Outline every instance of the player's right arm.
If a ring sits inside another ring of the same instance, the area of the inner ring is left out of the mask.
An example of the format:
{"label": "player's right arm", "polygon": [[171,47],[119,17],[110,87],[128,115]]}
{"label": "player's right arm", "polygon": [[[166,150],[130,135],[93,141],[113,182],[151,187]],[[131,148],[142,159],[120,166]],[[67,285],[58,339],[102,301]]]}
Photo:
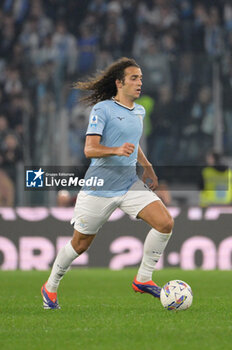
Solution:
{"label": "player's right arm", "polygon": [[100,135],[87,135],[86,138],[84,150],[85,156],[88,158],[98,158],[110,156],[124,156],[129,157],[133,152],[135,148],[134,144],[130,143],[124,143],[122,146],[118,147],[109,147],[105,146],[100,143],[101,137]]}
{"label": "player's right arm", "polygon": [[99,158],[111,156],[124,156],[128,157],[134,152],[135,146],[131,143],[125,143],[119,147],[111,147],[105,146],[100,143],[102,135],[106,125],[107,121],[109,118],[110,111],[106,107],[104,100],[94,106],[90,114],[89,122],[86,134],[86,138],[84,150],[85,156],[88,158]]}

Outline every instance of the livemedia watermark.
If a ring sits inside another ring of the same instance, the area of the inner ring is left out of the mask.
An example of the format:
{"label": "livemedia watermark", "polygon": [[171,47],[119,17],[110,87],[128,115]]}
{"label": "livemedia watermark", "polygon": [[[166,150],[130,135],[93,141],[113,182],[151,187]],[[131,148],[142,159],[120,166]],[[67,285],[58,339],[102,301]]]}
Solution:
{"label": "livemedia watermark", "polygon": [[104,187],[104,179],[100,178],[96,176],[85,177],[84,174],[83,169],[80,170],[76,169],[72,172],[69,171],[69,167],[68,166],[66,172],[62,166],[62,170],[58,167],[33,166],[31,167],[25,167],[25,190],[52,190],[71,189],[75,189],[85,187],[89,189],[95,190]]}

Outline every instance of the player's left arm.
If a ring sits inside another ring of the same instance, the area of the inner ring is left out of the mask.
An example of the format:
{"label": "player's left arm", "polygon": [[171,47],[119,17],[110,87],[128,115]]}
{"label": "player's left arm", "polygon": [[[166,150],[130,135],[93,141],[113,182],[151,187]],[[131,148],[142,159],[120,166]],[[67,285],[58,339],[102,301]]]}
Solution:
{"label": "player's left arm", "polygon": [[139,144],[138,151],[138,155],[137,159],[140,164],[143,168],[144,170],[142,178],[142,180],[145,184],[148,179],[151,181],[148,184],[149,188],[154,191],[158,186],[158,178],[156,175],[151,163],[148,160],[142,150]]}

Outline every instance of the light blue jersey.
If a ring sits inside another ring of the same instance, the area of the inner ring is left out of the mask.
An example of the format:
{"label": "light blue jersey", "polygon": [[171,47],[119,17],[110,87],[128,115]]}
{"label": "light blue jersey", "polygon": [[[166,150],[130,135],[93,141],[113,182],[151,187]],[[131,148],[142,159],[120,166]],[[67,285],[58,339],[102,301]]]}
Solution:
{"label": "light blue jersey", "polygon": [[145,115],[145,111],[144,107],[135,103],[133,108],[129,108],[124,106],[112,99],[113,100],[107,100],[97,103],[92,109],[90,116],[89,123],[86,135],[101,135],[101,144],[108,147],[118,147],[127,142],[135,145],[134,151],[129,157],[123,156],[111,156],[99,158],[92,158],[90,166],[86,173],[85,178],[86,180],[92,177],[96,177],[104,180],[104,185],[101,187],[90,187],[92,188],[83,187],[83,189],[91,195],[106,197],[110,197],[119,196],[125,194],[129,189],[138,179],[136,172],[136,167],[139,141],[142,134],[143,124],[143,119]]}

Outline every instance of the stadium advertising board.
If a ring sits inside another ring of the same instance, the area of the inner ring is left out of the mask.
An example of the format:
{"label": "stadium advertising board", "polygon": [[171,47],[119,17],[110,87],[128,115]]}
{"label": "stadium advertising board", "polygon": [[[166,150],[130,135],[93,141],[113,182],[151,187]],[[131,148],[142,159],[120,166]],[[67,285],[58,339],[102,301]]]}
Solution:
{"label": "stadium advertising board", "polygon": [[[17,269],[26,270],[36,269],[41,270],[49,269],[58,251],[72,236],[72,228],[69,223],[73,213],[73,208],[50,208],[40,207],[34,208],[20,207],[15,209],[9,208],[0,208],[0,270],[13,270]],[[173,235],[157,268],[161,269],[167,266],[180,267],[184,269],[190,269],[201,268],[205,270],[219,269],[232,270],[232,207],[211,207],[204,210],[198,207],[183,208],[179,207],[170,207],[169,209],[175,220]],[[116,270],[131,266],[137,266],[140,262],[142,257],[143,243],[149,228],[143,221],[130,218],[118,208],[99,232],[90,249],[73,262],[73,266],[94,267],[108,267]]]}

